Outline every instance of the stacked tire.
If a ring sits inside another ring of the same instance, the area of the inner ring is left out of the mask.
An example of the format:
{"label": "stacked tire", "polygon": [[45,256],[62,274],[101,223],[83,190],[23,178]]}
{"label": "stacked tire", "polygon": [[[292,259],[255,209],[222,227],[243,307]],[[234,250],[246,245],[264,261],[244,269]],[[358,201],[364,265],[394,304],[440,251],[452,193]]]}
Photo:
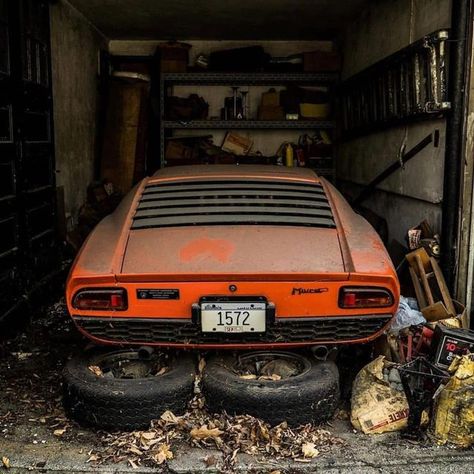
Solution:
{"label": "stacked tire", "polygon": [[284,421],[293,426],[309,423],[321,423],[331,418],[335,411],[339,402],[339,378],[337,366],[334,362],[316,360],[313,356],[297,355],[291,352],[291,357],[298,357],[305,369],[300,374],[280,380],[250,380],[243,378],[235,371],[236,361],[236,356],[224,354],[211,357],[207,362],[202,382],[202,387],[208,408],[213,411],[225,410],[228,414],[249,414],[267,421],[272,425],[276,425]]}
{"label": "stacked tire", "polygon": [[106,429],[125,430],[146,429],[152,420],[159,418],[164,411],[169,410],[178,415],[185,412],[188,401],[192,398],[195,372],[195,361],[190,353],[181,353],[174,357],[168,370],[160,376],[127,379],[119,378],[108,378],[96,375],[90,368],[96,366],[101,359],[121,351],[93,350],[83,353],[73,358],[67,363],[63,373],[63,403],[67,416],[82,424]]}
{"label": "stacked tire", "polygon": [[[67,416],[84,425],[111,430],[127,430],[146,429],[152,420],[160,417],[167,409],[178,415],[184,413],[193,394],[196,367],[195,358],[189,353],[179,353],[171,357],[166,371],[159,375],[129,378],[106,377],[92,369],[108,358],[126,357],[133,351],[129,349],[119,350],[96,349],[86,351],[68,361],[63,373],[63,402]],[[291,352],[265,352],[265,357],[290,358],[297,361],[302,370],[292,376],[271,380],[267,379],[242,377],[236,369],[241,355],[227,353],[211,355],[207,360],[202,379],[202,390],[209,410],[215,412],[225,411],[232,415],[253,415],[273,425],[286,421],[290,426],[325,422],[333,416],[339,402],[339,376],[337,367],[334,362],[317,360],[311,355],[303,355]],[[246,357],[259,357],[260,352],[250,352]]]}

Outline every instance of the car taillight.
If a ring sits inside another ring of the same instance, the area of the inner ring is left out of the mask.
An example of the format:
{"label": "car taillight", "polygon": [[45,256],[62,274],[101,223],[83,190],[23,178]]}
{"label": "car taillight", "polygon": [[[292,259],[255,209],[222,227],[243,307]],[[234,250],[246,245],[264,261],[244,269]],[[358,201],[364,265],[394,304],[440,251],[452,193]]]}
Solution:
{"label": "car taillight", "polygon": [[340,289],[339,298],[339,306],[342,308],[375,308],[388,307],[393,305],[393,297],[390,291],[382,288],[370,287],[345,287]]}
{"label": "car taillight", "polygon": [[82,310],[99,310],[122,311],[127,309],[127,295],[126,290],[121,288],[117,289],[105,289],[86,289],[78,291],[73,298],[72,304],[74,308]]}

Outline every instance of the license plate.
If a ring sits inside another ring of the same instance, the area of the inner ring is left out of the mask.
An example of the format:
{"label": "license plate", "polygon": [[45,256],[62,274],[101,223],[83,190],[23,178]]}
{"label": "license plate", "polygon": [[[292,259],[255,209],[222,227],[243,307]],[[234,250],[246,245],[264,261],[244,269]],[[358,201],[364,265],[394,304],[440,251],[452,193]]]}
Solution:
{"label": "license plate", "polygon": [[243,302],[239,301],[229,302],[220,302],[207,302],[201,304],[201,326],[203,332],[221,332],[228,333],[265,332],[266,328],[266,304],[262,302]]}

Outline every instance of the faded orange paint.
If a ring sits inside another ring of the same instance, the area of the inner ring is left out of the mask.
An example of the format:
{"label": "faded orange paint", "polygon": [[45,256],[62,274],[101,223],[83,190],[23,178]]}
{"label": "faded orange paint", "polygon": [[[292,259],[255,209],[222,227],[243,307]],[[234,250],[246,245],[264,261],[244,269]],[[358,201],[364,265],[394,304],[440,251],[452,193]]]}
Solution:
{"label": "faded orange paint", "polygon": [[[117,210],[105,219],[95,228],[81,250],[72,267],[67,283],[66,298],[70,314],[80,316],[114,317],[191,320],[191,306],[203,296],[262,296],[275,305],[277,317],[289,318],[354,316],[366,314],[394,314],[398,306],[399,286],[396,274],[387,252],[375,231],[361,216],[357,215],[334,187],[323,178],[319,178],[311,170],[268,166],[235,166],[216,165],[167,168],[144,180],[127,196]],[[192,226],[131,230],[131,222],[145,185],[198,180],[227,179],[258,179],[285,182],[320,183],[324,188],[333,212],[336,228],[330,229],[308,227],[241,225]],[[72,307],[73,296],[78,290],[85,288],[124,287],[128,294],[128,309],[120,312],[78,310]],[[394,297],[393,305],[387,308],[345,309],[339,307],[338,296],[340,288],[347,285],[380,287],[389,290]],[[170,289],[179,290],[180,298],[173,300],[141,300],[137,298],[137,289]],[[291,290],[295,287],[328,289],[322,293],[295,295]],[[227,344],[204,345],[198,347],[247,348],[251,346]],[[337,343],[364,342],[376,338],[378,333],[362,340],[341,340]],[[230,292],[229,285],[237,285],[237,291]],[[291,346],[311,345],[311,343],[292,343]],[[89,333],[85,335],[102,344],[107,341],[94,339]],[[267,344],[253,344],[252,347],[265,347]]]}
{"label": "faded orange paint", "polygon": [[202,238],[190,242],[180,250],[180,259],[185,262],[197,260],[205,262],[207,259],[212,258],[224,263],[226,263],[235,249],[235,245],[231,242],[222,239]]}

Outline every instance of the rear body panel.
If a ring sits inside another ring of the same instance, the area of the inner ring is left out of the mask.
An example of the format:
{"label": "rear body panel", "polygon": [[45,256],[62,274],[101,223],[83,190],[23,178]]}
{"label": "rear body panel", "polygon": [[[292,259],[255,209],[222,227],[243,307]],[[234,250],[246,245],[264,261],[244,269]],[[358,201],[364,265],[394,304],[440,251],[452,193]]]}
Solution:
{"label": "rear body panel", "polygon": [[[142,344],[188,347],[254,348],[309,345],[313,344],[365,342],[376,337],[389,322],[398,305],[398,282],[389,258],[377,235],[367,222],[357,215],[331,185],[307,170],[251,166],[198,166],[166,169],[139,184],[115,212],[98,225],[84,246],[73,265],[67,287],[67,299],[69,310],[80,330],[99,343]],[[195,306],[205,296],[236,296],[263,297],[274,307],[266,334],[238,335],[201,334]],[[81,311],[72,307],[72,298],[81,288],[119,287],[127,289],[128,305],[126,311]],[[388,290],[394,295],[392,308],[344,309],[339,307],[338,296],[341,287],[350,285],[380,287]]]}
{"label": "rear body panel", "polygon": [[154,280],[187,279],[197,275],[200,279],[235,278],[240,275],[245,279],[260,279],[265,276],[281,279],[293,274],[312,275],[317,268],[322,277],[333,279],[335,275],[345,274],[345,270],[336,229],[316,229],[301,227],[288,227],[266,226],[255,228],[251,226],[239,225],[231,229],[227,226],[180,228],[167,228],[132,230],[129,237],[127,249],[119,279],[126,276],[145,278],[150,275]]}

